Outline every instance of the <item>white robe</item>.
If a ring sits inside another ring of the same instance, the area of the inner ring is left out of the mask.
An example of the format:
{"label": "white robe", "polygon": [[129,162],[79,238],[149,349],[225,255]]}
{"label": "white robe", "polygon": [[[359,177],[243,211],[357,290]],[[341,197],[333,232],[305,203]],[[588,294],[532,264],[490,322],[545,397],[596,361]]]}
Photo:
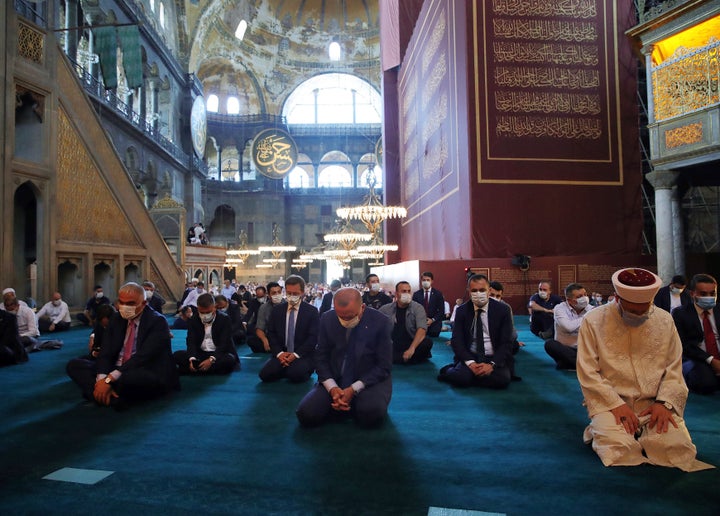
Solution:
{"label": "white robe", "polygon": [[[687,400],[688,391],[682,375],[682,346],[670,313],[652,307],[647,321],[634,328],[623,321],[617,303],[597,307],[585,316],[578,335],[577,373],[591,421],[584,434],[585,442],[593,442],[593,448],[606,466],[648,463],[666,466],[674,466],[686,471],[695,471],[713,467],[695,460],[696,451],[682,418]],[[672,403],[677,429],[670,423],[668,433],[660,434],[647,426],[649,415],[640,419],[641,431],[637,437],[629,435],[609,411],[625,403],[638,415],[657,400]]]}

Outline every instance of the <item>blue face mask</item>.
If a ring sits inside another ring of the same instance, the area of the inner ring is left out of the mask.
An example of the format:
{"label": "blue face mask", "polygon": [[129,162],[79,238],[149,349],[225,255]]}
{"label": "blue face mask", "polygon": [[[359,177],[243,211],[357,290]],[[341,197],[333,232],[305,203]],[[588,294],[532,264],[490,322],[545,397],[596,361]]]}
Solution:
{"label": "blue face mask", "polygon": [[707,296],[705,297],[696,297],[695,300],[697,306],[703,310],[710,310],[714,308],[716,304],[716,297]]}

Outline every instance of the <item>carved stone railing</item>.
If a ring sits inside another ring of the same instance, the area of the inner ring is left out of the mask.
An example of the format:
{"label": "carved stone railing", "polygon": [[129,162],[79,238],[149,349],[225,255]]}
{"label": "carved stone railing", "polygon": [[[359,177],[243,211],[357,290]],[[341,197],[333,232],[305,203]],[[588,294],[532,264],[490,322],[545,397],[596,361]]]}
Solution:
{"label": "carved stone railing", "polygon": [[642,24],[663,14],[673,9],[682,4],[686,3],[689,0],[636,0],[638,12],[639,22]]}
{"label": "carved stone railing", "polygon": [[654,121],[658,122],[706,108],[720,103],[720,40],[712,38],[710,44],[703,47],[691,49],[679,48],[672,57],[651,70],[654,108]]}

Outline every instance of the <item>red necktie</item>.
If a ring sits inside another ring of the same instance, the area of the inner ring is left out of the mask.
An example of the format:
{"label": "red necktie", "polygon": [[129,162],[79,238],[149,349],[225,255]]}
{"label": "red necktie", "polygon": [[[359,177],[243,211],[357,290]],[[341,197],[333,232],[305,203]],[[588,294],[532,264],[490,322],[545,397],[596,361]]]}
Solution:
{"label": "red necktie", "polygon": [[427,315],[429,312],[429,291],[425,291],[424,306]]}
{"label": "red necktie", "polygon": [[709,312],[704,310],[703,315],[703,320],[704,338],[706,347],[706,351],[710,354],[715,358],[720,358],[716,339],[712,327],[709,317]]}
{"label": "red necktie", "polygon": [[123,348],[122,363],[126,363],[130,358],[132,354],[135,339],[136,327],[135,321],[132,320],[128,322],[128,326],[125,343]]}

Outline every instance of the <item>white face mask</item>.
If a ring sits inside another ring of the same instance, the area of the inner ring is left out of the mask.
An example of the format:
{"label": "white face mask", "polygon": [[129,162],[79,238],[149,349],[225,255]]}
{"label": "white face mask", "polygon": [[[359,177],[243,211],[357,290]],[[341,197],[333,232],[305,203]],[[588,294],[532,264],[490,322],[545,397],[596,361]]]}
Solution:
{"label": "white face mask", "polygon": [[628,312],[623,309],[621,303],[619,303],[619,306],[621,313],[622,318],[626,325],[633,327],[637,327],[641,325],[647,321],[652,310],[653,306],[651,305],[650,309],[646,312],[640,315]]}
{"label": "white face mask", "polygon": [[278,304],[282,302],[282,294],[274,294],[276,295],[272,295],[271,298],[273,304]]}
{"label": "white face mask", "polygon": [[104,293],[102,292],[96,292],[95,296],[99,299],[104,297]]}
{"label": "white face mask", "polygon": [[422,282],[422,287],[427,290],[428,289],[431,287],[431,282],[427,280],[423,281]]}
{"label": "white face mask", "polygon": [[134,318],[136,313],[136,308],[135,306],[120,304],[118,308],[120,314],[122,318],[128,320]]}
{"label": "white face mask", "polygon": [[474,305],[481,307],[485,306],[488,302],[488,294],[487,290],[482,292],[470,292],[471,299]]}
{"label": "white face mask", "polygon": [[288,295],[287,298],[288,303],[292,306],[295,306],[299,304],[301,299],[299,295]]}
{"label": "white face mask", "polygon": [[257,301],[261,304],[265,303],[266,299],[266,297],[256,297]]}
{"label": "white face mask", "polygon": [[589,297],[587,296],[583,296],[581,297],[576,299],[576,307],[581,310],[586,308],[588,306],[589,302]]}
{"label": "white face mask", "polygon": [[355,316],[354,318],[348,321],[338,318],[341,325],[347,329],[351,329],[355,327],[359,324],[360,318],[359,316]]}
{"label": "white face mask", "polygon": [[63,300],[53,300],[52,303],[56,307],[61,305],[62,301]]}
{"label": "white face mask", "polygon": [[539,291],[538,294],[541,299],[547,299],[548,297],[548,293],[544,291]]}
{"label": "white face mask", "polygon": [[153,291],[149,290],[145,290],[145,299],[148,300],[152,297],[153,293]]}
{"label": "white face mask", "polygon": [[207,324],[212,322],[215,316],[214,312],[209,312],[211,313],[199,314],[200,318],[203,323]]}
{"label": "white face mask", "polygon": [[412,299],[412,294],[410,293],[401,293],[399,299],[400,303],[404,304],[406,305],[411,303]]}
{"label": "white face mask", "polygon": [[371,291],[375,292],[379,292],[381,290],[381,286],[380,283],[375,283],[371,284]]}
{"label": "white face mask", "polygon": [[683,291],[685,289],[675,287],[671,287],[670,292],[675,295],[680,295]]}

